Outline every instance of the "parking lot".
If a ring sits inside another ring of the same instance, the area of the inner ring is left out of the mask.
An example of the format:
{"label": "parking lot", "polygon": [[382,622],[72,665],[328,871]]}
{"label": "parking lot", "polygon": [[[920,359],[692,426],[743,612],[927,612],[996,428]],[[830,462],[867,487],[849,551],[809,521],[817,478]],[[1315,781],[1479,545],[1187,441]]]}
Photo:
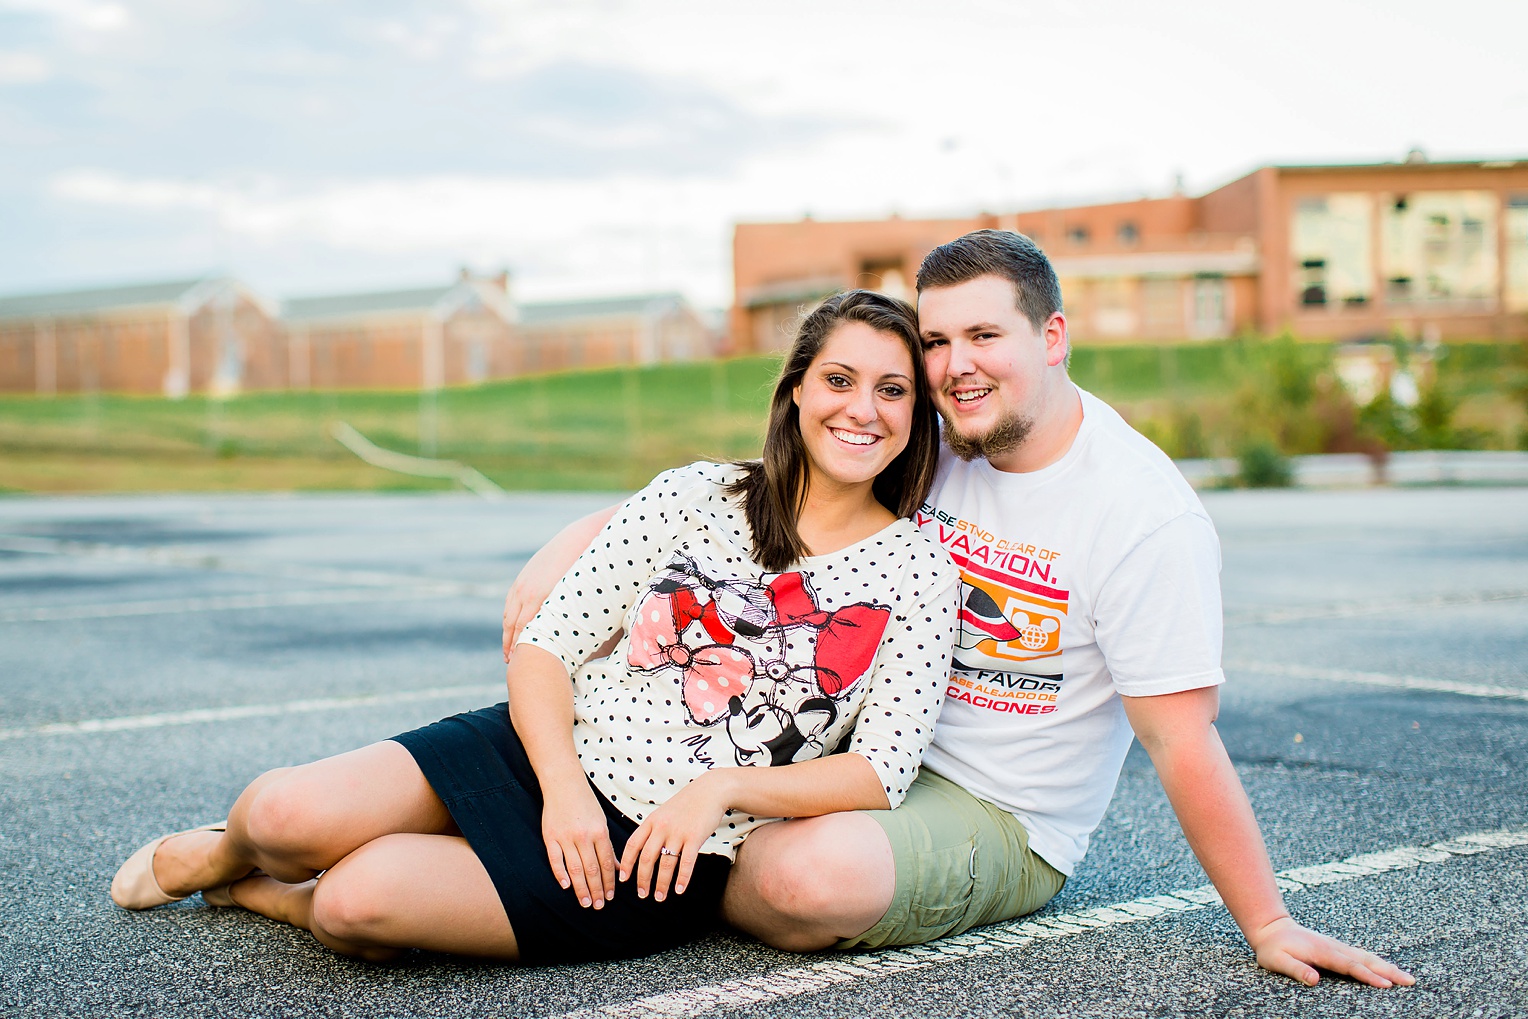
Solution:
{"label": "parking lot", "polygon": [[1293,914],[1308,924],[1386,955],[1417,975],[1416,988],[1378,991],[1330,977],[1311,990],[1258,970],[1229,917],[1211,898],[1144,754],[1133,748],[1113,804],[1079,873],[1039,916],[909,952],[794,957],[727,934],[635,962],[526,970],[416,954],[387,967],[335,957],[304,932],[193,899],[137,915],[113,907],[106,888],[119,861],[151,836],[222,817],[236,792],[259,771],[345,750],[503,696],[498,617],[506,584],[546,536],[611,497],[524,495],[493,503],[466,496],[163,497],[0,500],[0,999],[5,1016],[977,1016],[1525,1016],[1528,1005],[1528,488],[1448,487],[1206,494],[1223,541],[1228,675],[1219,728],[1256,807]]}

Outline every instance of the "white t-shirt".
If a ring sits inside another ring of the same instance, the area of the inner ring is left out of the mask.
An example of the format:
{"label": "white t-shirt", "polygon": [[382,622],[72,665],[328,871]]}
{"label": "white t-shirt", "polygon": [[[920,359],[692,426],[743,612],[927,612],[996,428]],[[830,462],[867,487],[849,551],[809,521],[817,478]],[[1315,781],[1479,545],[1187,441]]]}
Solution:
{"label": "white t-shirt", "polygon": [[1150,697],[1223,683],[1219,540],[1201,502],[1168,457],[1095,396],[1079,390],[1085,415],[1078,434],[1062,460],[1032,473],[1004,473],[982,460],[964,462],[945,451],[930,500],[916,518],[923,531],[951,554],[962,573],[960,624],[950,686],[924,766],[1015,814],[1029,831],[1032,849],[1063,874],[1071,874],[1108,805],[1133,735],[1118,695]]}
{"label": "white t-shirt", "polygon": [[[753,559],[743,502],[724,491],[742,472],[736,466],[699,463],[664,473],[625,502],[552,593],[520,638],[559,657],[572,674],[575,696],[574,742],[586,775],[621,813],[639,822],[688,782],[712,767],[785,764],[822,756],[844,739],[874,767],[893,807],[902,801],[933,731],[948,676],[959,575],[946,556],[905,517],[838,553],[806,558],[786,573],[766,573]],[[702,850],[731,857],[749,830],[771,819],[730,812]],[[619,626],[626,631],[610,657],[582,664]]]}

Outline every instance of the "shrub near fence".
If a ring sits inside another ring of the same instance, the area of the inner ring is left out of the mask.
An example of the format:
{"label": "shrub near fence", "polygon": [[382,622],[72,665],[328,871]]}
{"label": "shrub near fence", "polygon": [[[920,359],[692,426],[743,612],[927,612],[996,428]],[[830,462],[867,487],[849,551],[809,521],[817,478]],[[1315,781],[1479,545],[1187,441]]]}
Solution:
{"label": "shrub near fence", "polygon": [[1528,448],[1528,345],[1517,343],[1450,344],[1424,352],[1395,343],[1398,365],[1414,372],[1421,383],[1420,402],[1414,407],[1398,407],[1384,392],[1361,408],[1336,378],[1333,345],[1279,337],[1164,346],[1080,348],[1073,353],[1073,378],[1118,407],[1133,424],[1174,457],[1239,456],[1253,446],[1269,444],[1286,455],[1350,452],[1381,456],[1388,450]]}

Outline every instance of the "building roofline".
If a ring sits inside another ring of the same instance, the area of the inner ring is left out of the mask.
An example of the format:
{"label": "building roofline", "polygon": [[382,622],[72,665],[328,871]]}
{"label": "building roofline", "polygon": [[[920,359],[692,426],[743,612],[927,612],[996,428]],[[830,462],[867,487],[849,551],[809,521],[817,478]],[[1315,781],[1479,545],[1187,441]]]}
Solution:
{"label": "building roofline", "polygon": [[232,277],[220,275],[206,275],[182,280],[14,294],[0,297],[0,319],[60,318],[137,310],[178,307],[188,313],[197,309],[216,293],[227,287],[233,287],[264,306],[265,302]]}
{"label": "building roofline", "polygon": [[1511,158],[1439,161],[1390,161],[1374,163],[1292,164],[1274,164],[1271,168],[1281,173],[1334,172],[1360,172],[1382,170],[1404,170],[1408,172],[1450,171],[1467,170],[1498,170],[1518,168],[1528,168],[1528,157]]}
{"label": "building roofline", "polygon": [[299,325],[363,320],[407,316],[434,316],[442,319],[447,318],[474,296],[506,321],[514,321],[515,310],[495,284],[477,279],[459,279],[453,282],[435,286],[403,288],[288,298],[282,302],[282,316],[288,322]]}
{"label": "building roofline", "polygon": [[1200,193],[1199,198],[1216,192],[1266,171],[1296,175],[1326,173],[1367,173],[1398,170],[1415,173],[1438,172],[1456,172],[1464,170],[1493,170],[1528,169],[1528,156],[1465,160],[1432,161],[1428,160],[1398,160],[1357,163],[1266,163],[1244,172]]}
{"label": "building roofline", "polygon": [[519,308],[521,324],[535,326],[592,319],[620,317],[635,314],[649,314],[688,307],[689,303],[679,290],[553,301],[521,302]]}

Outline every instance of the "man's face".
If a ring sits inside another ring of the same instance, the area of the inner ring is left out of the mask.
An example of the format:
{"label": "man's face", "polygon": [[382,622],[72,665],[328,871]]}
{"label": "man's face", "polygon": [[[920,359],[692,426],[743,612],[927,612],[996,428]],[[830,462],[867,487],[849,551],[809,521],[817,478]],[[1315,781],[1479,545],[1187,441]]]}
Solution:
{"label": "man's face", "polygon": [[968,460],[980,456],[995,461],[1021,447],[1043,405],[1042,390],[1046,367],[1064,357],[1064,326],[1061,332],[1061,352],[1057,358],[1045,332],[1037,331],[1018,308],[1014,284],[998,276],[982,276],[959,285],[923,289],[919,297],[918,308],[929,382],[951,451]]}

